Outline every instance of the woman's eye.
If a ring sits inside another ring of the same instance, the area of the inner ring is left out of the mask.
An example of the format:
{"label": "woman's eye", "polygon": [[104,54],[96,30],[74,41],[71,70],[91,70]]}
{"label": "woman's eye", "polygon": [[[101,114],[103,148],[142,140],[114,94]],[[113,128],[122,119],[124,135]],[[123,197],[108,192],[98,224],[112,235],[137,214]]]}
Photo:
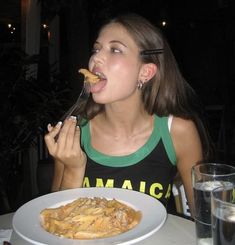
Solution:
{"label": "woman's eye", "polygon": [[121,53],[121,50],[116,48],[111,48],[111,52],[114,53]]}
{"label": "woman's eye", "polygon": [[92,54],[98,53],[99,51],[99,49],[97,48],[93,48],[91,51]]}

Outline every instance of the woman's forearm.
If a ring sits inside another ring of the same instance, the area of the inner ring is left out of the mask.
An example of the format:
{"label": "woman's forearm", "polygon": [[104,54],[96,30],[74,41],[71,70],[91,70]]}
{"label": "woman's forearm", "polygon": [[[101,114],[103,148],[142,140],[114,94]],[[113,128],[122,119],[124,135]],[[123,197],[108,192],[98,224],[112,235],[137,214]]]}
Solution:
{"label": "woman's forearm", "polygon": [[59,191],[60,189],[61,184],[63,176],[64,170],[64,164],[57,160],[55,160],[54,163],[54,173],[51,189],[52,192]]}
{"label": "woman's forearm", "polygon": [[55,160],[54,165],[54,173],[51,190],[52,192],[59,191],[65,189],[70,189],[75,188],[82,187],[82,186],[85,170],[86,163],[81,166],[75,168],[67,167],[61,162],[57,160]]}
{"label": "woman's forearm", "polygon": [[74,168],[68,167],[64,167],[64,170],[62,179],[60,187],[60,190],[76,188],[78,188],[82,187],[85,170],[85,168],[86,164],[82,164],[84,165]]}

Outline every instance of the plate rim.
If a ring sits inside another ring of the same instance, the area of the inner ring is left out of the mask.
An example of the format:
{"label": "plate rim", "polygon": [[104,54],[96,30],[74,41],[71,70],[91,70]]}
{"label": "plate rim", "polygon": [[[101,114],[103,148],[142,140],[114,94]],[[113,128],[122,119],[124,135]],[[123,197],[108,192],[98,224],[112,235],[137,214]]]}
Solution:
{"label": "plate rim", "polygon": [[[82,197],[94,197],[103,194],[103,197],[112,199],[118,196],[120,197],[125,196],[124,200],[119,198],[115,198],[118,200],[128,204],[136,209],[138,209],[139,206],[130,199],[134,197],[138,199],[144,198],[149,201],[148,203],[154,206],[156,205],[156,210],[152,210],[156,213],[158,213],[160,209],[161,218],[160,222],[156,226],[151,228],[147,227],[147,232],[143,234],[142,233],[139,237],[135,235],[137,228],[143,228],[143,222],[147,220],[146,214],[146,210],[144,211],[145,217],[143,217],[138,225],[134,228],[124,233],[112,237],[89,240],[76,240],[64,238],[62,242],[57,244],[75,244],[118,244],[123,245],[132,244],[147,238],[153,234],[161,228],[164,224],[166,220],[167,216],[166,208],[164,206],[160,201],[153,197],[145,193],[133,190],[120,188],[98,187],[89,187],[85,188],[78,188],[60,191],[46,194],[47,195],[40,196],[29,201],[24,204],[14,213],[13,218],[12,225],[15,232],[21,237],[25,240],[33,244],[40,245],[45,245],[44,240],[38,241],[33,240],[33,236],[29,237],[27,235],[23,234],[17,223],[20,216],[25,213],[26,209],[31,208],[37,206],[36,210],[34,210],[34,214],[36,217],[36,211],[40,206],[40,211],[45,208],[47,208],[62,202],[69,202],[79,197],[79,196],[68,199],[68,196],[80,195]],[[61,241],[61,238],[47,232],[41,227],[39,217],[39,213],[37,213],[37,219],[33,217],[36,221],[39,230],[47,237],[53,239]],[[56,198],[62,199],[60,201],[56,201],[55,202]],[[47,201],[44,206],[42,203],[43,201]],[[129,235],[131,240],[127,240]],[[52,204],[48,206],[48,202]],[[152,222],[151,226],[154,226]],[[43,206],[45,207],[41,207],[40,204]],[[97,192],[99,194],[94,194]],[[150,215],[149,218],[152,219]]]}

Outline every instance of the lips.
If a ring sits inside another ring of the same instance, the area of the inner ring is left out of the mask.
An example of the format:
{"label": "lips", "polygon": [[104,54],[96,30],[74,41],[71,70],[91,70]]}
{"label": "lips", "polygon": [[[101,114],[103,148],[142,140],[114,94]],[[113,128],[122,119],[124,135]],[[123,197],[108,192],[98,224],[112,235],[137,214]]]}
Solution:
{"label": "lips", "polygon": [[99,92],[105,87],[107,83],[107,79],[103,72],[101,72],[101,70],[97,68],[95,68],[92,70],[92,74],[93,73],[98,76],[100,80],[97,83],[93,84],[90,85],[90,92],[93,93],[97,93]]}
{"label": "lips", "polygon": [[92,84],[90,87],[90,92],[93,93],[97,93],[101,91],[106,85],[107,84],[107,80],[105,79],[101,79],[100,81],[95,84]]}

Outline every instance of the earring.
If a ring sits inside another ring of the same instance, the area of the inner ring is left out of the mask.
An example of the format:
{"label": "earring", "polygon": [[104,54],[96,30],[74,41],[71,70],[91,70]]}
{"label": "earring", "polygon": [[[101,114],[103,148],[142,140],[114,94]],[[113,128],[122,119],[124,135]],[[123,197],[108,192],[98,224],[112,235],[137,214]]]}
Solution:
{"label": "earring", "polygon": [[144,83],[140,80],[137,85],[137,88],[140,90],[142,90]]}

